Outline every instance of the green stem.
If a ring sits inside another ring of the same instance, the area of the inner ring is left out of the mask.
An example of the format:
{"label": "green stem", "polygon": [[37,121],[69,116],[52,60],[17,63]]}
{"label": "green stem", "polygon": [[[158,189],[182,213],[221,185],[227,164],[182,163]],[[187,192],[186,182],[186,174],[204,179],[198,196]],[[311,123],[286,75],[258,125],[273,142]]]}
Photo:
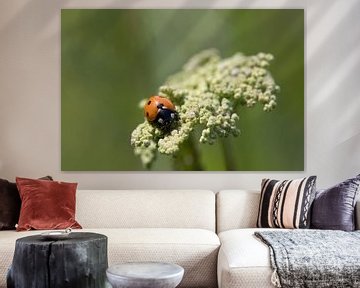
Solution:
{"label": "green stem", "polygon": [[188,138],[185,142],[181,144],[181,148],[174,158],[174,165],[176,170],[195,171],[203,171],[203,168],[201,164],[200,155],[198,148],[195,141],[194,140],[192,135],[190,134]]}
{"label": "green stem", "polygon": [[232,144],[228,138],[221,138],[221,141],[224,158],[226,170],[229,171],[236,171],[236,163],[235,158],[233,154]]}

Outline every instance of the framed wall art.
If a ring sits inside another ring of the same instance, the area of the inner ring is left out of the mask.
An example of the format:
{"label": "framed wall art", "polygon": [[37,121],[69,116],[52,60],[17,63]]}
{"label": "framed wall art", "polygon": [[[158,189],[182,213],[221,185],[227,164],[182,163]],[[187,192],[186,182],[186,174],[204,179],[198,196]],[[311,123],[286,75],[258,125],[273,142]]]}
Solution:
{"label": "framed wall art", "polygon": [[61,167],[63,171],[297,171],[304,170],[304,9],[234,9],[230,10],[186,9],[137,10],[115,9],[63,9],[61,13]]}

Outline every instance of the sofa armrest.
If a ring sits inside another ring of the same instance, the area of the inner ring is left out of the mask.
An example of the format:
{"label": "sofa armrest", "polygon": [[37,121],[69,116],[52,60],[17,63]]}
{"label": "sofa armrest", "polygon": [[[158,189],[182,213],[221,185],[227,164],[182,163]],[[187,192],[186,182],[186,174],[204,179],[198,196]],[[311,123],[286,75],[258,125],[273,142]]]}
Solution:
{"label": "sofa armrest", "polygon": [[355,222],[356,222],[355,224],[356,230],[360,230],[360,199],[358,199],[356,203],[355,210]]}

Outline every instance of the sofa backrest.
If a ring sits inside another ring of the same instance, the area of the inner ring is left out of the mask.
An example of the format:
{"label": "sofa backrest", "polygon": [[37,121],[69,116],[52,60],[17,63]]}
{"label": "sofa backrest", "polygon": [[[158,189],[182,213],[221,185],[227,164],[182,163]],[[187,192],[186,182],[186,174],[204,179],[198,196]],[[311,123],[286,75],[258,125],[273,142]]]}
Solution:
{"label": "sofa backrest", "polygon": [[256,223],[258,210],[260,198],[260,191],[236,190],[222,190],[216,194],[217,220],[217,233],[228,230],[242,228],[256,228]]}
{"label": "sofa backrest", "polygon": [[215,193],[208,190],[78,190],[76,196],[76,220],[85,228],[200,228],[215,231]]}
{"label": "sofa backrest", "polygon": [[[260,191],[236,190],[224,190],[216,193],[217,233],[228,230],[243,228],[255,228],[256,226],[260,197]],[[355,209],[355,220],[356,230],[360,230],[360,200],[358,198]]]}

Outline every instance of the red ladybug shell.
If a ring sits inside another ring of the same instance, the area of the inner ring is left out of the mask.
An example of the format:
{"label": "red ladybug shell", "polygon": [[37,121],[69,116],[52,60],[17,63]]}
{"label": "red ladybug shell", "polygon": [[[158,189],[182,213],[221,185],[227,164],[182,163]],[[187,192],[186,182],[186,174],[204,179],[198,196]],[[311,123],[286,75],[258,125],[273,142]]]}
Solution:
{"label": "red ladybug shell", "polygon": [[148,99],[148,100],[144,107],[144,112],[147,119],[147,120],[151,122],[155,120],[158,114],[159,109],[162,107],[170,110],[175,111],[175,107],[173,103],[168,99],[164,97],[160,96],[153,96]]}

